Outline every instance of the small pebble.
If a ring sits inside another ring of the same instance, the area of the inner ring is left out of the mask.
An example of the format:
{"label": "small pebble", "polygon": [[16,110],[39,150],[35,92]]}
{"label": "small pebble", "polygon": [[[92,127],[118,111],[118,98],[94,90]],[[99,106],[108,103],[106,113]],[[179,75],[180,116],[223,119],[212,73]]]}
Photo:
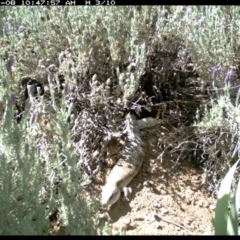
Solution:
{"label": "small pebble", "polygon": [[149,181],[144,181],[143,184],[143,186],[148,186],[149,185]]}
{"label": "small pebble", "polygon": [[198,206],[203,207],[203,201],[201,200],[198,201]]}
{"label": "small pebble", "polygon": [[162,214],[167,214],[169,212],[168,209],[164,208],[161,209]]}

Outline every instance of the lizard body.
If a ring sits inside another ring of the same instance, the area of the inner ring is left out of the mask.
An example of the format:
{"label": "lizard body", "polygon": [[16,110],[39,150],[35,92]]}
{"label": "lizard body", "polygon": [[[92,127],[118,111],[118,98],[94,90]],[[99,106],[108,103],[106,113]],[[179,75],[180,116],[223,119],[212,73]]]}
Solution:
{"label": "lizard body", "polygon": [[137,174],[142,166],[144,155],[143,144],[140,135],[140,129],[151,127],[160,123],[156,119],[148,118],[152,120],[148,121],[146,119],[136,120],[135,115],[128,114],[125,121],[125,125],[126,127],[124,131],[127,135],[127,140],[123,152],[122,156],[114,167],[110,173],[108,177],[105,185],[102,191],[102,205],[104,208],[109,207],[119,200],[119,196],[120,198],[121,191],[124,191],[125,199],[128,200],[127,195],[128,191],[127,186]]}

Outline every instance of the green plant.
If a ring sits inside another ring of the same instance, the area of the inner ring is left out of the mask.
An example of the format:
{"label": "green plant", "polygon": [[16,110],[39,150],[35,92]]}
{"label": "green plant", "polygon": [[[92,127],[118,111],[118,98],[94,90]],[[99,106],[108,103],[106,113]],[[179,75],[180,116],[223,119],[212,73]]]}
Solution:
{"label": "green plant", "polygon": [[[0,202],[5,204],[1,208],[0,234],[50,234],[49,219],[55,216],[67,234],[94,234],[95,226],[90,214],[96,211],[95,206],[87,203],[86,199],[76,200],[76,196],[82,192],[82,186],[86,181],[90,182],[87,175],[80,172],[82,162],[88,167],[91,155],[98,150],[91,140],[96,138],[96,142],[101,142],[100,133],[106,129],[96,124],[97,110],[104,106],[88,106],[88,99],[94,100],[94,90],[91,84],[91,77],[96,73],[99,87],[111,76],[117,78],[115,92],[116,96],[124,103],[119,109],[132,100],[141,83],[141,76],[147,71],[160,71],[160,77],[162,69],[151,69],[146,66],[147,59],[154,53],[154,48],[161,45],[162,55],[170,53],[168,42],[175,38],[183,40],[190,50],[191,57],[201,78],[210,75],[212,66],[217,66],[218,76],[206,81],[220,81],[226,68],[233,65],[234,56],[237,56],[240,36],[239,27],[239,6],[169,6],[83,7],[66,7],[60,6],[52,7],[38,6],[36,7],[0,7],[0,124]],[[207,112],[202,122],[205,127],[211,128],[223,126],[238,134],[239,110],[231,104],[229,95],[219,96],[218,106],[213,103],[212,112]],[[28,101],[20,96],[25,89],[24,80],[28,78],[42,84],[46,90],[45,97],[39,96],[35,100],[31,93]],[[25,109],[20,112],[22,119],[18,125],[15,120],[15,102],[24,105]],[[93,131],[78,129],[79,125],[92,120],[95,127]],[[168,68],[173,62],[164,58],[163,68]],[[102,125],[109,116],[101,109]],[[223,118],[224,109],[228,109],[228,119]],[[180,48],[180,44],[172,44],[173,48]],[[108,225],[102,233],[108,233]],[[72,117],[72,111],[79,117]],[[236,146],[234,153],[240,152]],[[227,170],[228,162],[223,168]],[[176,69],[182,72],[181,66]],[[184,49],[183,60],[186,58]],[[76,135],[76,140],[70,137]],[[88,140],[91,144],[87,145]]]}
{"label": "green plant", "polygon": [[233,178],[234,172],[240,160],[240,158],[231,168],[227,174],[226,175],[222,182],[219,190],[216,208],[215,213],[215,219],[214,223],[215,231],[215,235],[238,235],[238,214],[240,203],[239,205],[240,197],[240,181],[239,181],[232,200],[231,202],[230,213],[228,213],[228,208],[230,196],[230,192],[231,184]]}

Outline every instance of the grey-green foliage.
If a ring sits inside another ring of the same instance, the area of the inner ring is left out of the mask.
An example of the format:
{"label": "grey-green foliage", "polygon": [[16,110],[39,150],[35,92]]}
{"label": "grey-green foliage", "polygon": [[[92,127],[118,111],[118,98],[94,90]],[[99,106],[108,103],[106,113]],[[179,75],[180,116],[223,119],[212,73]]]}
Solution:
{"label": "grey-green foliage", "polygon": [[2,29],[3,29],[4,24],[3,17],[5,16],[6,12],[6,7],[2,6],[0,6],[0,17],[1,15],[0,22],[0,37],[4,36],[3,35]]}
{"label": "grey-green foliage", "polygon": [[[14,79],[5,69],[5,64],[1,59],[0,78],[0,89],[1,103],[7,103],[10,97],[11,91],[17,92],[17,82],[20,76],[37,72],[45,77],[47,65],[54,64],[64,73],[66,82],[77,83],[77,78],[85,77],[87,70],[91,73],[105,74],[104,64],[106,59],[112,69],[116,68],[119,81],[116,94],[124,100],[131,100],[139,85],[140,76],[144,73],[147,54],[154,52],[154,45],[163,44],[162,38],[172,36],[182,38],[190,51],[192,59],[200,76],[210,81],[210,67],[217,66],[219,70],[215,81],[220,82],[225,78],[226,69],[231,68],[233,64],[233,58],[239,54],[240,37],[239,6],[149,6],[87,7],[83,6],[73,7],[38,7],[22,7],[6,8],[0,7],[1,16],[0,21],[1,34],[0,45],[0,56],[8,56],[13,53],[14,61]],[[25,110],[23,117],[24,121],[17,125],[13,123],[13,107],[10,102],[5,110],[1,125],[1,173],[0,178],[1,196],[1,221],[1,234],[49,234],[49,228],[48,215],[58,209],[58,214],[68,234],[94,234],[93,225],[86,202],[73,200],[80,190],[78,182],[82,177],[76,169],[76,162],[69,135],[66,120],[70,115],[63,100],[60,112],[55,103],[54,95],[52,95],[54,113],[48,112],[48,107],[43,105],[35,109],[50,114],[54,130],[49,137],[44,137],[39,146],[35,146],[37,134],[41,129],[34,125],[30,127],[25,123],[29,113]],[[67,49],[71,53],[70,57],[63,56],[62,52]],[[119,68],[126,63],[129,65],[125,70]],[[219,119],[214,117],[215,123],[219,124]],[[35,147],[41,147],[37,155]],[[221,104],[225,101],[223,97]]]}
{"label": "grey-green foliage", "polygon": [[[163,36],[177,36],[182,38],[187,45],[197,69],[201,76],[211,81],[210,76],[211,67],[217,66],[219,70],[215,82],[221,82],[228,68],[233,67],[234,57],[239,55],[240,36],[239,21],[240,6],[148,6],[134,7],[130,6],[88,7],[81,6],[77,7],[65,7],[61,6],[49,8],[37,7],[8,8],[8,16],[4,15],[2,21],[7,28],[4,36],[11,40],[11,45],[2,51],[17,51],[18,68],[21,73],[32,72],[39,68],[39,60],[46,60],[51,63],[56,63],[60,52],[68,48],[72,51],[72,55],[75,60],[70,69],[72,80],[76,79],[77,74],[84,75],[88,69],[92,72],[96,71],[104,73],[103,66],[106,56],[110,56],[109,63],[114,67],[129,62],[136,70],[133,75],[130,68],[118,74],[120,80],[120,87],[123,92],[127,85],[130,89],[125,95],[132,95],[137,87],[140,75],[144,72],[144,67],[146,60],[146,54],[152,49],[154,44],[161,44]],[[149,34],[153,29],[153,38],[149,43]],[[37,54],[37,58],[32,53],[33,49]]]}
{"label": "grey-green foliage", "polygon": [[[217,94],[217,100],[215,103],[212,99],[211,105],[212,104],[210,111],[206,106],[203,116],[201,120],[197,125],[200,129],[213,129],[217,127],[222,127],[226,129],[230,129],[228,130],[235,135],[239,135],[240,124],[239,103],[239,91],[238,93],[235,101],[235,105],[232,100],[229,92],[230,84],[226,84],[223,90],[223,94]],[[236,152],[238,152],[238,156],[240,156],[239,146],[239,142],[236,146],[235,151],[234,149],[233,154],[234,156]]]}
{"label": "grey-green foliage", "polygon": [[[56,111],[49,116],[52,120],[52,131],[49,136],[44,137],[44,130],[40,128],[38,124],[33,121],[28,121],[34,112],[46,109],[44,105],[34,106],[34,102],[30,95],[29,103],[25,105],[25,110],[22,114],[22,120],[18,125],[14,119],[15,111],[16,94],[1,87],[0,95],[5,107],[3,113],[1,110],[0,145],[0,200],[1,204],[0,209],[1,216],[0,223],[0,233],[4,235],[43,234],[51,234],[52,230],[50,224],[49,217],[55,213],[57,219],[61,224],[66,234],[95,234],[94,222],[91,216],[91,211],[95,210],[93,205],[87,204],[86,200],[76,197],[81,193],[83,181],[79,170],[76,166],[76,161],[73,150],[71,146],[67,121],[71,108],[66,112],[66,99],[63,97],[60,109],[55,106],[52,108]],[[1,67],[0,80],[8,80],[8,75],[1,60]]]}
{"label": "grey-green foliage", "polygon": [[[224,155],[224,159],[219,159],[211,166],[212,159],[207,160],[210,162],[208,171],[214,172],[220,179],[215,179],[214,188],[219,188],[214,224],[215,231],[215,235],[239,235],[238,225],[239,203],[239,196],[240,184],[238,172],[234,174],[235,171],[239,171],[239,165],[238,167],[240,152],[240,131],[239,96],[240,96],[239,91],[236,98],[235,106],[230,96],[229,91],[230,84],[226,84],[225,86],[223,95],[217,94],[217,102],[212,101],[212,107],[210,110],[206,108],[204,114],[204,116],[197,125],[200,133],[203,130],[210,130],[220,128],[225,130],[221,132],[226,132],[231,136],[231,141],[223,143],[226,145],[226,143],[230,145],[229,147],[230,151],[226,152],[223,147],[221,150]],[[238,159],[232,167],[234,157],[236,158],[236,155]],[[228,212],[228,205],[231,204],[230,212]],[[220,142],[221,134],[216,141]],[[223,179],[220,186],[219,182],[221,179]],[[235,183],[237,179],[239,183]],[[230,186],[234,186],[234,188]]]}
{"label": "grey-green foliage", "polygon": [[240,6],[171,6],[165,7],[166,13],[166,19],[162,13],[162,8],[158,9],[157,31],[160,36],[167,33],[171,34],[174,33],[181,37],[186,41],[188,48],[191,52],[191,56],[194,63],[199,74],[211,83],[210,73],[211,67],[216,66],[219,70],[215,80],[218,84],[222,82],[228,69],[233,67],[234,59],[239,56],[240,47],[240,31],[239,22]]}
{"label": "grey-green foliage", "polygon": [[[135,93],[138,86],[138,82],[144,68],[146,59],[146,41],[148,37],[148,31],[150,28],[151,11],[148,9],[141,14],[136,11],[136,9],[129,7],[107,7],[109,8],[100,7],[98,8],[77,8],[73,10],[64,9],[67,21],[67,29],[71,29],[71,33],[67,34],[68,43],[71,48],[74,49],[73,55],[78,59],[78,67],[80,74],[85,74],[86,67],[92,72],[97,71],[103,73],[104,56],[108,56],[109,61],[112,66],[117,68],[121,64],[126,64],[128,61],[137,70],[133,73],[130,72],[130,68],[124,72],[120,73],[118,70],[119,83],[121,91],[124,92],[123,98],[127,98]],[[76,78],[76,73],[72,75]]]}
{"label": "grey-green foliage", "polygon": [[[15,8],[14,11],[9,10],[10,17],[4,17],[3,20],[9,28],[5,32],[4,37],[8,38],[11,42],[7,49],[1,48],[4,53],[11,51],[15,53],[15,67],[18,69],[17,74],[24,74],[33,72],[40,69],[44,62],[47,64],[54,63],[58,65],[58,60],[62,63],[60,52],[68,48],[71,51],[73,60],[69,66],[70,80],[75,81],[78,75],[83,76],[87,70],[104,74],[103,66],[107,56],[109,60],[110,65],[116,68],[121,64],[130,63],[132,67],[136,69],[133,74],[130,67],[124,72],[118,74],[120,81],[120,88],[124,93],[124,99],[135,93],[138,86],[139,79],[144,70],[146,58],[146,53],[148,49],[148,36],[154,14],[151,7],[143,7],[140,13],[135,7],[100,7],[96,8],[76,7],[71,8],[61,7],[56,7],[51,9],[39,7],[27,7],[25,8]],[[32,52],[37,52],[37,58]],[[124,90],[127,86],[128,90]]]}
{"label": "grey-green foliage", "polygon": [[1,134],[0,145],[1,154],[0,169],[1,173],[0,176],[0,197],[1,205],[0,209],[1,215],[0,226],[1,234],[46,234],[48,231],[47,227],[48,225],[48,221],[45,216],[45,210],[46,206],[39,204],[39,194],[41,186],[41,164],[39,159],[35,153],[35,149],[32,145],[32,142],[27,139],[23,140],[24,130],[24,122],[16,126],[13,121],[14,101],[14,96],[12,95],[7,101],[2,124],[3,124],[0,130]]}
{"label": "grey-green foliage", "polygon": [[[59,218],[65,228],[66,233],[71,234],[94,234],[94,223],[91,217],[89,207],[85,200],[77,200],[76,196],[81,193],[81,185],[77,182],[81,177],[78,170],[70,149],[63,151],[65,158],[65,165],[64,169],[60,162],[61,158],[59,154],[52,154],[57,157],[53,160],[45,148],[44,144],[40,146],[42,152],[40,155],[46,157],[43,159],[36,154],[37,151],[30,133],[24,127],[24,122],[18,125],[14,125],[11,120],[12,114],[7,115],[3,129],[1,129],[1,168],[0,186],[1,216],[0,224],[1,234],[50,234],[49,215],[57,210]],[[56,191],[56,178],[61,180]],[[58,149],[53,143],[52,148]],[[11,109],[6,110],[11,112]]]}
{"label": "grey-green foliage", "polygon": [[[32,31],[27,41],[39,52],[47,55],[46,57],[53,57],[57,50],[63,48],[65,44],[69,45],[75,52],[82,64],[84,63],[84,53],[89,53],[89,51],[95,51],[104,52],[105,41],[108,40],[110,53],[115,66],[121,61],[131,60],[135,57],[137,49],[142,43],[147,43],[148,30],[156,17],[156,28],[155,37],[157,41],[161,41],[163,35],[172,34],[181,36],[186,40],[194,58],[199,67],[206,67],[199,70],[207,72],[211,66],[219,65],[225,75],[226,70],[224,67],[231,65],[235,53],[237,55],[237,46],[239,46],[239,14],[240,8],[236,6],[142,6],[139,12],[136,7],[99,7],[95,8],[91,7],[64,7],[60,6],[48,9],[43,7],[25,7],[10,9],[8,17],[3,17],[2,20],[5,24],[9,24],[15,28],[10,30],[16,33],[13,37],[20,41],[15,41],[15,47],[19,48],[26,43],[23,38],[26,27]],[[88,60],[91,56],[86,56]],[[99,49],[95,49],[98,45]]]}

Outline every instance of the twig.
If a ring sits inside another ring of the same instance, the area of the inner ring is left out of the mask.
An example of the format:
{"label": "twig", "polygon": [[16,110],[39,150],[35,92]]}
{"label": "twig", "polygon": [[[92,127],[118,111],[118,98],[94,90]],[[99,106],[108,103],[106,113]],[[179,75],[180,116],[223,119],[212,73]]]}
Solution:
{"label": "twig", "polygon": [[147,197],[150,203],[150,205],[153,211],[155,216],[156,216],[162,220],[166,222],[174,225],[188,231],[185,227],[181,225],[171,221],[165,219],[161,216],[157,215],[156,209],[153,205],[152,201],[150,200],[148,196]]}
{"label": "twig", "polygon": [[167,220],[160,216],[159,218],[164,221],[168,223],[172,224],[183,229],[188,231],[185,227],[181,225],[171,221]]}

